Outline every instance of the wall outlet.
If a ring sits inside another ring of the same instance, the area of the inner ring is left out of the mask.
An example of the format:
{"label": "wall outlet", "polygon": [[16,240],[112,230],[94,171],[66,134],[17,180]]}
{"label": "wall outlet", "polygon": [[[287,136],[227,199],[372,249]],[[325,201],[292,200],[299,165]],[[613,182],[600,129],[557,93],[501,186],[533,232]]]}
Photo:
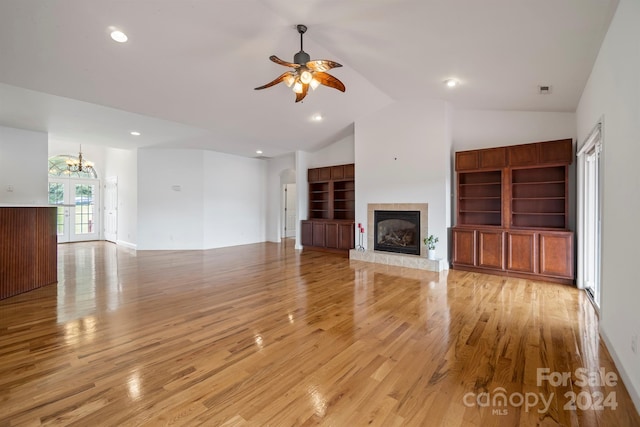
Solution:
{"label": "wall outlet", "polygon": [[14,190],[14,186],[12,185],[7,185],[6,187],[6,191],[9,192],[13,192]]}
{"label": "wall outlet", "polygon": [[637,355],[638,353],[638,335],[633,335],[631,341],[631,349],[633,353]]}

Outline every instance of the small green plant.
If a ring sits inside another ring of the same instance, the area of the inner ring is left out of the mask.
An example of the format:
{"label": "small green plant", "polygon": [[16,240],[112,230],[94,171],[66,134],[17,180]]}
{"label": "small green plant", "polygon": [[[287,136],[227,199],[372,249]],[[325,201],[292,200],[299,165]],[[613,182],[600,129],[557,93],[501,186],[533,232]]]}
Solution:
{"label": "small green plant", "polygon": [[424,243],[428,248],[430,250],[435,250],[436,246],[436,244],[439,240],[439,238],[434,236],[435,235],[429,235],[428,237],[424,238]]}

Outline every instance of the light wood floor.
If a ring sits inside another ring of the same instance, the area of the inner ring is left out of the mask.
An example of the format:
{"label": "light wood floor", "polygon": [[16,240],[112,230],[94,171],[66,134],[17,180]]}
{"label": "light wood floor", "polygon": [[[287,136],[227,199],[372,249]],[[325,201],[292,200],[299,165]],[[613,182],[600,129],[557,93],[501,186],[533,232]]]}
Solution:
{"label": "light wood floor", "polygon": [[[136,252],[100,242],[59,246],[59,284],[0,301],[0,426],[27,425],[129,426],[146,425],[309,425],[356,426],[640,426],[640,419],[623,385],[578,387],[576,374],[566,385],[537,384],[537,368],[574,373],[577,368],[618,374],[597,333],[597,318],[584,294],[569,286],[454,271],[442,274],[355,262],[329,254],[293,251],[291,242],[281,245],[269,243],[205,251]],[[599,410],[565,410],[567,392],[583,393],[577,404],[583,405],[613,393],[618,407]],[[533,402],[534,394],[552,402],[547,410],[541,402],[529,409],[521,404],[520,396]],[[502,392],[511,403],[494,398]],[[489,397],[490,406],[479,406]]]}

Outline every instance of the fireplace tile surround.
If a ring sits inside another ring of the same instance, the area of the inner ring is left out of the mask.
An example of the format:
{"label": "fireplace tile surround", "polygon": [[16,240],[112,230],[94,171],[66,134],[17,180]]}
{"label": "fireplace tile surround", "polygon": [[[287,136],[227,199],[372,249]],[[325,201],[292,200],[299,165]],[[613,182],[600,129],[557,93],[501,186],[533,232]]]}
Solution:
{"label": "fireplace tile surround", "polygon": [[[423,242],[424,238],[428,236],[428,203],[377,203],[367,205],[367,238],[366,251],[359,251],[353,248],[350,252],[350,259],[356,261],[361,261],[419,269],[440,272],[448,269],[446,261],[442,259],[430,260],[426,258],[427,249]],[[420,211],[420,255],[415,255],[399,254],[387,252],[374,251],[374,212],[378,210],[407,211]]]}

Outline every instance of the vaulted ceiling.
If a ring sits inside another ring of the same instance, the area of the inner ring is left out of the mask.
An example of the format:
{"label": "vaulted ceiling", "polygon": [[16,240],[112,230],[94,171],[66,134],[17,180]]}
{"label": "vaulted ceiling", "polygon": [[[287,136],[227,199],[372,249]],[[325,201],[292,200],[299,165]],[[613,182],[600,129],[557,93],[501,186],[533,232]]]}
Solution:
{"label": "vaulted ceiling", "polygon": [[[297,150],[314,150],[352,132],[352,124],[360,117],[395,101],[431,98],[447,100],[456,108],[574,112],[618,0],[230,0],[208,1],[186,0],[1,0],[0,5],[0,125],[48,132],[54,140],[128,148],[152,146],[212,149],[252,157],[259,148],[269,157]],[[347,86],[345,94],[324,86],[309,94],[302,103],[294,103],[294,93],[283,84],[261,91],[252,90],[287,70],[267,59],[272,54],[289,61],[300,48],[295,23],[308,25],[304,47],[313,59],[332,59],[344,66],[330,71]],[[116,43],[108,36],[112,27],[120,29],[130,37],[127,43]],[[461,83],[451,91],[442,82],[451,76]],[[551,85],[551,94],[539,95],[538,85]],[[325,118],[318,123],[311,118],[318,113]],[[138,138],[129,134],[133,129],[143,133]]]}

